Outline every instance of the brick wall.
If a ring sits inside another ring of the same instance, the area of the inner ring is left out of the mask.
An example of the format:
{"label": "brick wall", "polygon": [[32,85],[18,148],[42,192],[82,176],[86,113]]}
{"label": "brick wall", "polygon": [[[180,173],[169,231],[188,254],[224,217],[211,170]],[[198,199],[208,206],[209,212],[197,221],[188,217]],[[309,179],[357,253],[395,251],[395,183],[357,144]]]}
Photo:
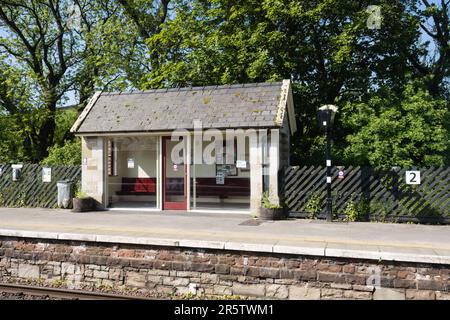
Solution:
{"label": "brick wall", "polygon": [[120,290],[137,290],[142,293],[175,294],[191,294],[223,297],[232,295],[281,299],[380,299],[385,298],[408,299],[450,299],[450,266],[406,263],[375,263],[371,261],[348,259],[335,259],[293,255],[283,255],[215,250],[206,250],[113,244],[70,242],[36,239],[0,238],[0,281],[31,281],[75,288],[91,289],[108,287]]}

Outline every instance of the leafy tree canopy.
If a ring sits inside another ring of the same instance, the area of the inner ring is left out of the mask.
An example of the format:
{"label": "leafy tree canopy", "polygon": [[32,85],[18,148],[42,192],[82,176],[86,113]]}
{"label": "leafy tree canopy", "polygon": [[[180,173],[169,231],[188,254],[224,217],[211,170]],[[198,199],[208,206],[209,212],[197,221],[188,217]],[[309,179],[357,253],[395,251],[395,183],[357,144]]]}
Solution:
{"label": "leafy tree canopy", "polygon": [[[198,85],[211,85],[292,79],[299,132],[292,140],[293,164],[323,164],[323,137],[317,128],[316,111],[323,104],[336,104],[340,109],[334,134],[334,154],[341,162],[373,165],[448,164],[448,146],[443,139],[449,128],[442,111],[450,109],[450,0],[373,0],[352,1],[328,0],[78,0],[0,0],[0,121],[3,125],[0,129],[0,160],[40,161],[47,157],[50,148],[74,138],[67,131],[70,115],[58,116],[57,108],[71,100],[81,109],[95,90],[119,90]],[[370,28],[369,20],[376,18],[367,9],[372,4],[380,7],[380,28]]]}
{"label": "leafy tree canopy", "polygon": [[347,136],[347,145],[343,152],[346,163],[355,163],[388,168],[393,166],[408,167],[415,165],[420,166],[439,166],[445,163],[448,146],[449,134],[446,128],[448,124],[449,114],[445,100],[433,99],[428,92],[409,83],[401,96],[393,95],[391,91],[383,88],[366,103],[347,103],[341,112],[345,115],[341,118],[344,126],[348,126],[353,133]]}
{"label": "leafy tree canopy", "polygon": [[59,146],[55,145],[49,149],[49,155],[41,163],[45,165],[81,165],[81,139],[77,138],[71,141],[66,141],[63,146]]}

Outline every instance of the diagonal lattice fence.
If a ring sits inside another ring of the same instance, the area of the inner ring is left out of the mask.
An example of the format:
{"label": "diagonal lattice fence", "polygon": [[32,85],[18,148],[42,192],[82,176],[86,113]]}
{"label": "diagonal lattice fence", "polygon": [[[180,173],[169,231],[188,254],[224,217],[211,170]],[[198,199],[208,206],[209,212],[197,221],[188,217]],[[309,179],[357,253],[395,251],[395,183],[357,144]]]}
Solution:
{"label": "diagonal lattice fence", "polygon": [[[358,204],[358,210],[365,211],[368,219],[375,220],[430,222],[441,222],[450,223],[450,167],[412,168],[397,168],[387,171],[375,168],[361,167],[346,167],[345,172],[345,179],[338,179],[338,168],[332,168],[333,175],[332,182],[333,212],[340,217],[346,217],[346,210],[351,202]],[[42,166],[35,164],[23,164],[20,181],[12,181],[12,166],[0,164],[0,206],[17,207],[39,207],[54,208],[57,204],[57,190],[56,183],[60,180],[71,180],[74,185],[80,182],[81,176],[81,166],[52,166],[51,182],[42,182]],[[285,203],[293,216],[311,216],[311,208],[317,211],[318,218],[324,216],[326,197],[326,167],[307,166],[303,167],[287,167],[282,178]],[[405,174],[406,170],[419,170],[421,174],[421,185],[408,185],[405,181]]]}
{"label": "diagonal lattice fence", "polygon": [[[345,168],[345,179],[338,179],[338,169],[333,167],[332,187],[333,211],[338,217],[345,217],[347,208],[350,202],[356,205],[357,210],[363,211],[367,218],[373,220],[388,220],[426,222],[450,222],[450,167],[412,168],[394,168],[388,171],[374,168],[362,167],[351,167]],[[326,204],[326,168],[318,166],[305,166],[303,167],[288,167],[284,174],[284,186],[285,202],[291,214],[299,216],[310,216],[315,209],[318,217],[323,216]],[[417,170],[421,172],[421,184],[417,185],[406,184],[405,173],[411,170]]]}
{"label": "diagonal lattice fence", "polygon": [[0,206],[13,207],[38,207],[53,208],[57,206],[57,182],[60,180],[71,180],[74,186],[81,180],[81,166],[51,166],[51,182],[43,182],[42,175],[43,166],[36,164],[24,164],[21,170],[21,175],[19,181],[13,181],[12,176],[12,167],[9,165],[4,165],[0,164]]}

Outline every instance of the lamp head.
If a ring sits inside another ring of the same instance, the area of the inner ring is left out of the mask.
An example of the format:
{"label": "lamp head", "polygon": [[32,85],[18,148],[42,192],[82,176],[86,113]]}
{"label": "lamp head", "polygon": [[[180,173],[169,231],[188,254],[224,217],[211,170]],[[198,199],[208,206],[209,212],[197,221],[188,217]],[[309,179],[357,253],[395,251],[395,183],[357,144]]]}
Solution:
{"label": "lamp head", "polygon": [[334,121],[334,116],[338,109],[335,105],[324,105],[318,109],[318,113],[319,127],[325,130],[331,129],[333,125]]}

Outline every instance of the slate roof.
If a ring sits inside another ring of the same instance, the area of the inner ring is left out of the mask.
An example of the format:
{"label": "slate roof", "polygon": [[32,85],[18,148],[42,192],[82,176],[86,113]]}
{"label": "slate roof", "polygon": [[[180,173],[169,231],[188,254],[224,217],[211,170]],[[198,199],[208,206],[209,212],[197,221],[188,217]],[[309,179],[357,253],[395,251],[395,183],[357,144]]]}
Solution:
{"label": "slate roof", "polygon": [[[104,92],[96,94],[80,116],[71,131],[81,134],[86,133],[140,132],[157,131],[165,131],[183,128],[189,130],[194,129],[193,120],[201,120],[204,129],[211,128],[247,128],[280,127],[284,119],[279,119],[280,113],[284,117],[286,105],[286,98],[282,97],[282,85],[290,82],[283,82],[230,85],[167,89],[161,89],[146,91],[122,92]],[[279,99],[284,99],[281,103]]]}

